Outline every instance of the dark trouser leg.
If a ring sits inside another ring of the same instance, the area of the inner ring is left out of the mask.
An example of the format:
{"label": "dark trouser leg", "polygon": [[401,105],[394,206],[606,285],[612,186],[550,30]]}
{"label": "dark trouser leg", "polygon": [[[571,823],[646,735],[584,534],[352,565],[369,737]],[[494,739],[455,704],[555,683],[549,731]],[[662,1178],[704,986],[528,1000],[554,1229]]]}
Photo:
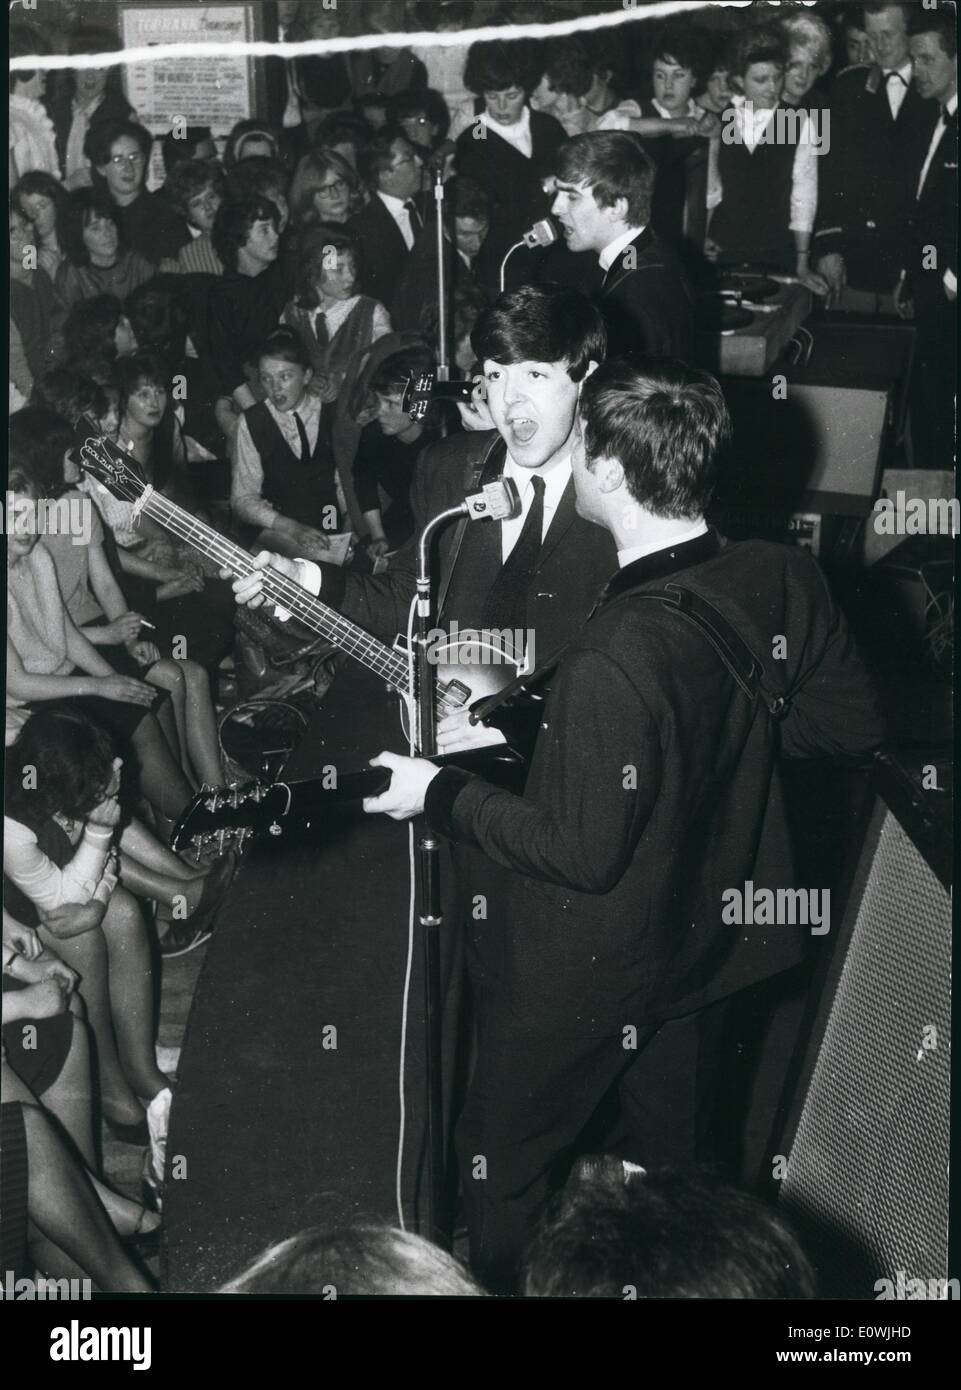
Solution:
{"label": "dark trouser leg", "polygon": [[572,1033],[569,1021],[554,1017],[530,1028],[517,1023],[499,998],[482,1022],[476,1065],[465,1109],[457,1129],[457,1148],[470,1235],[472,1268],[491,1292],[508,1292],[515,1286],[518,1263],[532,1226],[548,1194],[552,1174],[559,1163],[568,1164],[574,1142],[604,1094],[615,1081],[626,1060],[620,1029],[608,1028],[605,1036]]}
{"label": "dark trouser leg", "polygon": [[619,1091],[623,1121],[622,1136],[612,1151],[644,1166],[672,1165],[681,1166],[699,1162],[715,1162],[719,1157],[715,1128],[724,1059],[723,1037],[730,1013],[730,1000],[725,1000],[697,1013],[665,1022],[641,1049],[620,1080]]}

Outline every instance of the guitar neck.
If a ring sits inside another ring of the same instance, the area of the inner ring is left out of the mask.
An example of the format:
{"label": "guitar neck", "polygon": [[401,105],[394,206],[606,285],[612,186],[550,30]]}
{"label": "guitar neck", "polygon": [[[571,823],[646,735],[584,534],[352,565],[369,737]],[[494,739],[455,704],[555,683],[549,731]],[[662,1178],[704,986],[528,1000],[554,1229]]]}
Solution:
{"label": "guitar neck", "polygon": [[[408,672],[406,659],[331,608],[309,595],[298,583],[268,568],[262,571],[264,592],[267,599],[288,611],[307,627],[354,659],[402,693],[407,692]],[[159,493],[151,492],[144,503],[143,511],[161,525],[236,577],[242,577],[254,572],[252,557],[242,548]]]}

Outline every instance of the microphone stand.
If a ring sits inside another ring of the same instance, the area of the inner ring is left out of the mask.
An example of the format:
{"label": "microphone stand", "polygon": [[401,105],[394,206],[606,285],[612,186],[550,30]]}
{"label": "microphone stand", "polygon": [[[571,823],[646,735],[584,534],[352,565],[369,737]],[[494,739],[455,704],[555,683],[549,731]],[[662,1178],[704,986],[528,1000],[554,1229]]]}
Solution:
{"label": "microphone stand", "polygon": [[[442,999],[441,994],[439,936],[443,921],[440,892],[439,841],[421,818],[418,843],[417,910],[423,937],[427,1088],[428,1235],[445,1250],[451,1247],[444,1125],[442,1062]],[[464,504],[442,512],[427,523],[418,543],[414,653],[417,694],[418,753],[426,759],[436,754],[436,697],[434,669],[427,655],[432,616],[428,541],[439,526],[465,514]]]}
{"label": "microphone stand", "polygon": [[443,179],[443,162],[434,168],[434,195],[436,206],[436,237],[437,265],[438,345],[435,377],[437,381],[445,382],[450,379],[448,348],[448,310],[444,253],[445,245],[443,213],[443,206],[445,197]]}

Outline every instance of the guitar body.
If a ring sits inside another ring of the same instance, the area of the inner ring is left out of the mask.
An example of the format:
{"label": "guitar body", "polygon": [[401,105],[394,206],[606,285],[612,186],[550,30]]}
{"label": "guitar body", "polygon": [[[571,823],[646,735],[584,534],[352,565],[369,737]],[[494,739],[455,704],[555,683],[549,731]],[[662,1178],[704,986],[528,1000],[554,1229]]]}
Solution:
{"label": "guitar body", "polygon": [[[462,630],[448,640],[430,645],[429,651],[432,664],[436,671],[437,705],[438,719],[459,709],[467,709],[477,701],[497,695],[521,675],[521,666],[500,639],[498,634],[474,630]],[[409,698],[401,694],[401,724],[405,737],[410,740],[412,713]],[[493,742],[488,746],[489,756],[506,761],[516,761],[516,756],[503,742]],[[416,730],[418,720],[415,706],[413,722]],[[414,746],[421,745],[418,731]]]}

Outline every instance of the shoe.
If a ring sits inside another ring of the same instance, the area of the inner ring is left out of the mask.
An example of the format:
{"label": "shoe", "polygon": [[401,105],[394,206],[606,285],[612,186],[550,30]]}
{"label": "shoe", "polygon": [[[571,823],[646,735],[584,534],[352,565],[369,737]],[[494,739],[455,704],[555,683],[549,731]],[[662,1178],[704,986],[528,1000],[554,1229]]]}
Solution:
{"label": "shoe", "polygon": [[144,1223],[149,1216],[154,1214],[146,1204],[142,1211],[137,1227],[133,1232],[119,1237],[121,1245],[130,1253],[136,1254],[141,1260],[152,1258],[160,1253],[163,1234],[163,1224],[161,1220],[154,1228],[146,1231],[142,1229]]}
{"label": "shoe", "polygon": [[168,931],[161,940],[159,944],[160,953],[163,959],[172,959],[187,954],[207,942],[213,934],[209,927],[196,926],[192,919],[179,922],[172,922]]}
{"label": "shoe", "polygon": [[103,1119],[110,1134],[121,1143],[139,1147],[146,1147],[150,1141],[149,1130],[146,1115],[140,1121],[130,1124],[125,1124],[111,1120],[104,1114]]}

